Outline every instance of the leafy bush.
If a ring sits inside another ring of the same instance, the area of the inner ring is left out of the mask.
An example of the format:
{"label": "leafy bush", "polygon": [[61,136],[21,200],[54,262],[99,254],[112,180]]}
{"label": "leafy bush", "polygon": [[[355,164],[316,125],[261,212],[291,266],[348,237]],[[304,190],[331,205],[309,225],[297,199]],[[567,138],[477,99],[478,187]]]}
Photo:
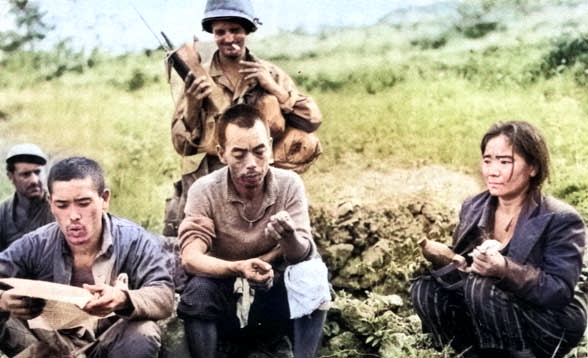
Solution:
{"label": "leafy bush", "polygon": [[23,0],[14,0],[8,2],[9,9],[8,16],[2,21],[9,21],[13,18],[16,28],[0,32],[0,51],[13,52],[21,50],[25,50],[32,51],[37,43],[45,38],[46,33],[54,29],[54,26],[45,22],[44,17],[47,13],[40,10],[40,4]]}
{"label": "leafy bush", "polygon": [[554,190],[554,195],[562,199],[566,202],[573,206],[578,210],[582,217],[588,218],[588,185],[584,183],[574,183],[566,185],[562,188]]}
{"label": "leafy bush", "polygon": [[[87,63],[82,51],[73,49],[67,38],[60,41],[48,50],[39,50],[38,45],[55,26],[47,23],[44,18],[47,13],[40,10],[40,4],[23,0],[8,1],[8,15],[6,21],[14,20],[15,28],[0,31],[0,55],[5,55],[0,58],[0,63],[6,72],[13,73],[26,72],[28,76],[18,82],[21,87],[40,81],[46,81],[60,77],[68,72],[82,73]],[[7,80],[3,80],[2,85],[8,85]]]}
{"label": "leafy bush", "polygon": [[475,39],[483,37],[490,32],[495,31],[498,27],[498,22],[492,21],[487,22],[477,22],[472,24],[468,24],[464,26],[457,26],[458,30],[467,38]]}
{"label": "leafy bush", "polygon": [[130,92],[135,91],[144,87],[146,80],[146,75],[141,71],[137,69],[135,69],[127,83],[127,87]]}
{"label": "leafy bush", "polygon": [[425,37],[411,40],[410,42],[412,46],[417,47],[422,50],[433,49],[437,49],[442,47],[446,45],[448,41],[448,36],[443,34],[430,38],[432,37]]}
{"label": "leafy bush", "polygon": [[539,66],[539,72],[546,78],[550,78],[569,69],[573,69],[576,82],[580,85],[585,86],[588,81],[588,34],[583,34],[575,38],[570,39],[566,36],[555,41],[553,45],[553,49],[546,54]]}
{"label": "leafy bush", "polygon": [[[51,50],[25,51],[14,52],[2,59],[0,63],[6,74],[18,74],[16,85],[20,87],[30,86],[40,81],[50,81],[61,77],[67,73],[80,74],[97,61],[91,57],[98,53],[94,50],[88,58],[82,50],[74,50],[68,39],[58,42]],[[8,76],[4,76],[0,85],[5,86],[10,85]]]}

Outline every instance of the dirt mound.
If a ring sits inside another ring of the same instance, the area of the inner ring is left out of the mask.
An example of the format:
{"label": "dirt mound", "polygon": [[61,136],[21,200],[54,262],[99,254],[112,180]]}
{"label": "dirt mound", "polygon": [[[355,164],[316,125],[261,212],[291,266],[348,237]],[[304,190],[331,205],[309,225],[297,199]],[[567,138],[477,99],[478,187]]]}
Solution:
{"label": "dirt mound", "polygon": [[459,206],[464,199],[480,190],[479,182],[472,178],[434,165],[414,170],[393,170],[387,173],[366,172],[354,180],[362,185],[350,186],[339,194],[347,200],[334,207],[311,205],[311,217],[314,239],[329,269],[334,298],[333,308],[329,312],[322,355],[328,355],[336,351],[339,357],[355,357],[368,356],[391,357],[404,356],[407,350],[422,349],[428,346],[427,337],[420,332],[420,322],[411,309],[408,296],[411,278],[427,270],[430,264],[422,257],[418,244],[420,239],[427,238],[442,242],[449,242],[456,225]]}
{"label": "dirt mound", "polygon": [[367,170],[358,175],[352,177],[344,176],[338,171],[321,174],[321,185],[329,188],[329,199],[319,198],[315,206],[339,205],[344,202],[350,202],[364,207],[381,208],[393,207],[399,203],[403,203],[418,200],[436,203],[441,203],[451,210],[457,211],[464,199],[479,192],[482,188],[478,179],[468,175],[450,170],[438,165],[431,165],[413,169],[391,169],[386,171],[376,170]]}

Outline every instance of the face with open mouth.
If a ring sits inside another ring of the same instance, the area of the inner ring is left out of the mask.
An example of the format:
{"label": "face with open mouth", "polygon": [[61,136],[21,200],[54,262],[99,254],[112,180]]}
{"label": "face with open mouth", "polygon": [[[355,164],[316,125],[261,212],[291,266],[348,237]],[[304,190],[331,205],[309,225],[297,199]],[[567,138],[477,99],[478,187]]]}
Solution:
{"label": "face with open mouth", "polygon": [[108,208],[110,194],[107,189],[102,193],[98,193],[90,176],[83,179],[74,179],[67,181],[55,181],[52,186],[52,190],[50,199],[52,211],[60,228],[72,250],[94,248],[99,244],[102,232],[102,215]]}

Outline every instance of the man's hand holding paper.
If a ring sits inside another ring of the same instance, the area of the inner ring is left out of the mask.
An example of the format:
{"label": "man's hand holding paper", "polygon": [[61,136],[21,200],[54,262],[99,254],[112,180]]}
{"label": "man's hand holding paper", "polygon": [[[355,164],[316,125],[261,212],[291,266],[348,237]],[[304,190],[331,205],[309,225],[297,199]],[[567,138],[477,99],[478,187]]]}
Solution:
{"label": "man's hand holding paper", "polygon": [[86,284],[82,287],[88,291],[93,295],[89,302],[82,308],[84,311],[92,315],[101,316],[106,316],[117,311],[123,311],[132,308],[132,305],[126,292],[120,288],[102,284],[90,285]]}
{"label": "man's hand holding paper", "polygon": [[16,293],[12,288],[11,290],[3,291],[0,295],[0,311],[9,312],[16,318],[26,320],[33,319],[41,314],[47,302],[43,299],[26,296]]}

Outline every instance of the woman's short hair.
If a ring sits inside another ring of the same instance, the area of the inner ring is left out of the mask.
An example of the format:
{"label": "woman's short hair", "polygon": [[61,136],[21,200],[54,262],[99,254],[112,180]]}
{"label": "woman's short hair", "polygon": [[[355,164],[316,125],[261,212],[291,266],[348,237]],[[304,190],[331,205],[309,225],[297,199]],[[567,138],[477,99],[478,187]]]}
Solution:
{"label": "woman's short hair", "polygon": [[500,135],[506,136],[509,140],[514,152],[523,157],[526,162],[536,168],[536,175],[530,178],[530,186],[532,190],[539,189],[544,182],[549,176],[550,157],[548,148],[543,136],[540,131],[529,123],[524,121],[508,121],[496,123],[490,127],[481,140],[480,148],[483,156],[487,143],[492,139]]}

